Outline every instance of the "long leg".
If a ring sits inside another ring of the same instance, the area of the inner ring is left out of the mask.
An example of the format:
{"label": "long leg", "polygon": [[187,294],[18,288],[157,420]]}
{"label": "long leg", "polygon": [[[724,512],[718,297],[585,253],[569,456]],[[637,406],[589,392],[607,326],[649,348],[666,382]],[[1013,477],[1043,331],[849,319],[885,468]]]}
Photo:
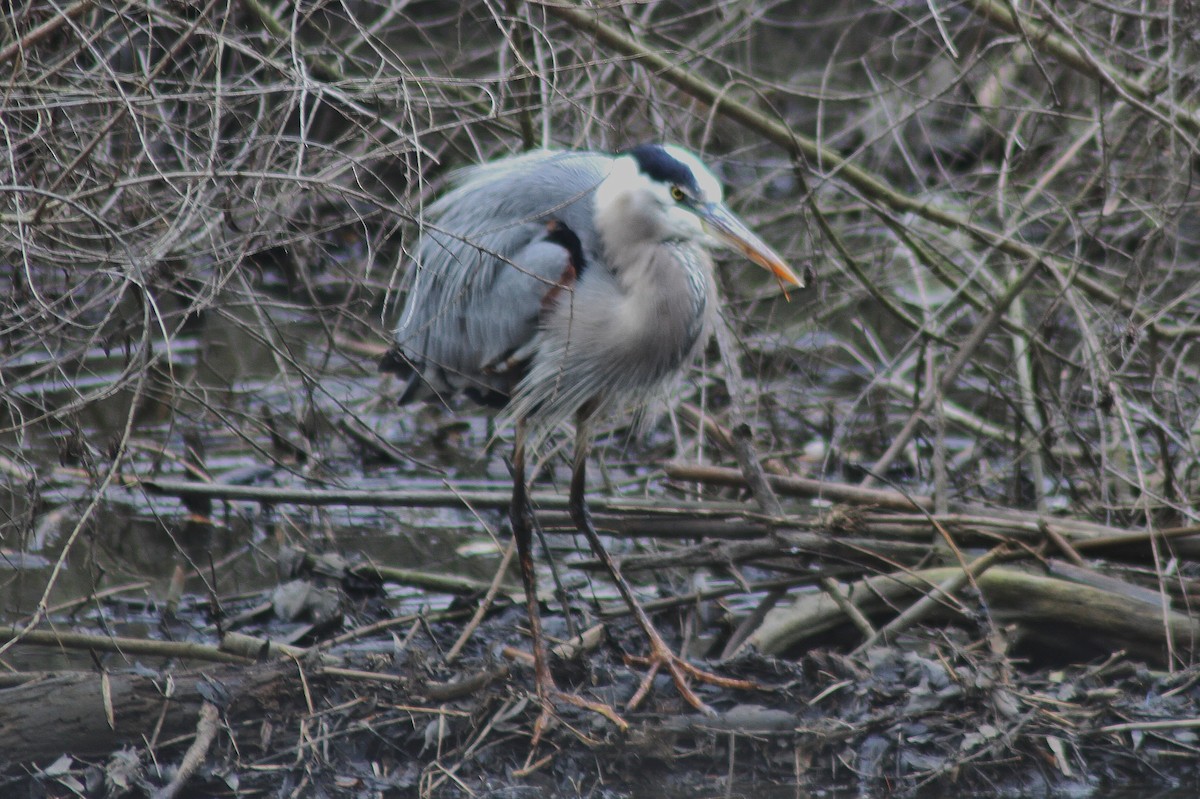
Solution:
{"label": "long leg", "polygon": [[515,432],[515,444],[512,464],[514,485],[510,516],[526,598],[531,635],[534,666],[535,688],[543,709],[534,728],[533,745],[536,746],[550,718],[551,702],[557,700],[586,709],[604,716],[623,730],[629,726],[610,706],[559,690],[549,669],[548,656],[540,616],[536,574],[532,555],[533,512],[528,495],[525,471],[525,424],[518,420]]}
{"label": "long leg", "polygon": [[531,633],[536,687],[540,697],[545,698],[548,693],[556,690],[549,668],[540,617],[536,575],[532,556],[532,535],[533,513],[527,491],[525,463],[525,426],[523,420],[516,423],[514,452],[512,461],[513,477],[513,496],[510,511],[510,517],[527,604],[527,610]]}
{"label": "long leg", "polygon": [[569,502],[570,513],[579,530],[584,534],[594,554],[604,565],[621,595],[649,640],[650,651],[648,657],[637,661],[648,665],[649,669],[640,686],[628,703],[627,708],[633,710],[646,695],[659,669],[665,667],[672,677],[682,697],[695,708],[705,714],[711,715],[715,712],[696,695],[687,682],[688,675],[703,682],[734,689],[751,690],[760,687],[753,682],[723,677],[698,668],[672,652],[641,606],[628,583],[621,574],[617,565],[603,545],[595,528],[585,499],[586,465],[590,443],[588,416],[582,413],[577,417],[575,450]]}

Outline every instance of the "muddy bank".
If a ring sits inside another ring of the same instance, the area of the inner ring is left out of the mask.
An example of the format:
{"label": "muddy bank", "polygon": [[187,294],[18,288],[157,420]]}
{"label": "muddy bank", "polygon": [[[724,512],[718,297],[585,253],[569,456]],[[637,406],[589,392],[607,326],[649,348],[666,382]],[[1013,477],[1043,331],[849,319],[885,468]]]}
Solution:
{"label": "muddy bank", "polygon": [[[1170,670],[1168,657],[1196,640],[1192,621],[1159,608],[1148,589],[1103,573],[1138,567],[1115,560],[1072,567],[1038,550],[1037,532],[1012,534],[997,552],[967,555],[968,566],[878,573],[886,539],[869,555],[875,574],[854,580],[848,569],[875,525],[902,525],[910,516],[878,510],[879,492],[868,515],[847,504],[744,538],[733,518],[760,523],[749,505],[736,515],[728,501],[620,510],[618,500],[597,500],[599,524],[611,534],[649,523],[729,522],[734,536],[697,545],[684,542],[623,559],[667,640],[719,674],[754,681],[760,690],[735,691],[697,683],[695,689],[716,715],[702,716],[659,674],[640,708],[624,708],[644,675],[635,662],[647,645],[636,624],[589,574],[591,563],[578,557],[558,565],[571,615],[548,588],[544,610],[548,632],[564,642],[553,661],[559,685],[612,706],[630,726],[625,732],[598,714],[560,703],[536,747],[530,747],[540,706],[533,695],[523,608],[513,572],[495,571],[490,579],[392,566],[350,548],[300,549],[259,537],[254,549],[278,570],[260,590],[216,596],[185,590],[168,607],[136,587],[56,614],[34,631],[8,629],[9,652],[34,663],[40,650],[77,653],[76,670],[11,671],[0,689],[0,751],[6,752],[5,782],[12,789],[43,791],[107,785],[119,795],[150,794],[177,779],[194,795],[314,791],[329,795],[508,795],[512,790],[630,796],[649,785],[710,793],[732,786],[794,784],[805,790],[844,789],[858,794],[1013,791],[1018,795],[1070,795],[1107,785],[1176,785],[1195,779],[1200,675],[1194,668]],[[307,502],[353,502],[361,495],[293,485],[289,488],[198,486],[213,501],[270,502],[286,516]],[[502,522],[503,490],[366,492],[378,504],[443,504],[475,500],[484,521]],[[96,623],[134,612],[157,622],[140,635],[117,636]],[[1062,531],[1088,548],[1114,534],[1086,526]],[[556,501],[547,494],[545,514],[555,552],[569,539],[553,524]],[[157,496],[185,492],[187,485],[163,480],[142,487]],[[414,588],[430,600],[405,613],[397,597]],[[926,525],[953,527],[967,514],[926,516]],[[223,564],[192,574],[221,586]],[[674,576],[708,574],[686,592]],[[974,535],[990,536],[983,517],[971,517]],[[1016,528],[1020,519],[1009,513],[989,522]],[[891,556],[915,555],[911,541]],[[1129,533],[1109,544],[1130,547]]]}

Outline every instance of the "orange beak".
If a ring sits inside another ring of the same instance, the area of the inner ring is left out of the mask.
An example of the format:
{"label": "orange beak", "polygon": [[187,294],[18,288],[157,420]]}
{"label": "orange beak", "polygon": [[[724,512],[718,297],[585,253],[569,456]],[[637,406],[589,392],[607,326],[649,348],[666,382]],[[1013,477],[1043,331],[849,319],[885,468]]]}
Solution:
{"label": "orange beak", "polygon": [[786,294],[788,286],[804,289],[805,283],[776,252],[765,243],[722,203],[712,202],[695,208],[697,213],[712,233],[726,245],[739,252],[748,259],[771,272],[778,279]]}

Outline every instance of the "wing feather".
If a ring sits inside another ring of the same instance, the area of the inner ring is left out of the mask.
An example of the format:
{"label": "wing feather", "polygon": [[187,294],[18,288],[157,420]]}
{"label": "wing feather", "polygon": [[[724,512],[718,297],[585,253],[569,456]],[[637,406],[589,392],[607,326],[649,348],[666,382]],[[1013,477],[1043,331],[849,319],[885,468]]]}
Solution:
{"label": "wing feather", "polygon": [[512,376],[496,375],[492,367],[509,353],[528,348],[538,334],[538,317],[544,295],[559,282],[570,257],[562,246],[546,240],[546,219],[558,219],[578,234],[587,258],[598,257],[598,245],[593,232],[592,194],[610,166],[611,158],[602,154],[542,151],[462,170],[455,178],[455,187],[428,208],[415,263],[408,269],[406,305],[395,335],[400,354],[415,368],[426,387],[439,394],[472,388],[486,391],[511,390]]}

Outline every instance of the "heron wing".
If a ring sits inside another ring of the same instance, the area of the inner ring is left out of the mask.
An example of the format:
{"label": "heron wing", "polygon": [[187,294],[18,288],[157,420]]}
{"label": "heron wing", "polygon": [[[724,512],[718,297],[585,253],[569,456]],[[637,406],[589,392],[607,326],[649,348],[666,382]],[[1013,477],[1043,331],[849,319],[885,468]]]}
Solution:
{"label": "heron wing", "polygon": [[[408,296],[396,338],[400,355],[420,376],[419,385],[438,393],[471,390],[486,399],[497,392],[506,397],[522,374],[503,367],[513,354],[535,350],[543,299],[561,283],[571,263],[568,251],[560,245],[546,240],[548,219],[560,220],[578,234],[585,251],[596,252],[591,217],[591,193],[607,170],[608,157],[594,154],[539,152],[463,171],[456,187],[429,208],[417,257],[407,276]],[[403,399],[414,399],[422,393],[412,384]]]}

